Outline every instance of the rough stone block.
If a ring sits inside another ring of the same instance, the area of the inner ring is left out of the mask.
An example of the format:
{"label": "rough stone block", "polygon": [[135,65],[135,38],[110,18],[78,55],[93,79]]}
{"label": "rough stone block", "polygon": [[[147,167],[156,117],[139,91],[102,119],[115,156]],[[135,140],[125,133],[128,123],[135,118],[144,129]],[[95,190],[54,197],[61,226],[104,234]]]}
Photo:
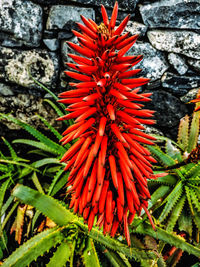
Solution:
{"label": "rough stone block", "polygon": [[[0,31],[1,31],[6,33],[4,42],[10,40],[10,46],[13,46],[12,42],[15,43],[19,43],[19,45],[26,45],[30,47],[39,47],[42,35],[42,25],[43,17],[42,19],[43,13],[42,8],[38,5],[27,0],[10,0],[8,1],[4,0],[0,0]],[[4,45],[8,44],[6,42]]]}
{"label": "rough stone block", "polygon": [[200,4],[199,0],[189,0],[185,1],[181,0],[163,0],[145,5],[140,5],[140,12],[142,16],[145,25],[151,28],[162,27],[166,28],[189,29],[200,29]]}
{"label": "rough stone block", "polygon": [[158,50],[182,54],[192,58],[200,59],[200,34],[190,31],[182,30],[184,31],[162,30],[152,30],[147,32],[147,35],[151,44]]}

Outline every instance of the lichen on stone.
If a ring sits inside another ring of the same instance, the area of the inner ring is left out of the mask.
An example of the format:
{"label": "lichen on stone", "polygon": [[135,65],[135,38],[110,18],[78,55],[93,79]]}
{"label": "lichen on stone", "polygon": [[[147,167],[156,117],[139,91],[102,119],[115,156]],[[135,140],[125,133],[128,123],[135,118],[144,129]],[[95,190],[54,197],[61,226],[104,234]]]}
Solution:
{"label": "lichen on stone", "polygon": [[40,81],[41,83],[46,84],[51,83],[52,77],[54,74],[54,65],[51,59],[47,54],[45,59],[44,57],[43,57],[35,51],[26,51],[24,52],[9,60],[9,61],[5,68],[6,74],[9,81],[19,84],[25,87],[29,87],[33,84],[33,80],[30,77],[30,72],[34,77],[35,79]]}

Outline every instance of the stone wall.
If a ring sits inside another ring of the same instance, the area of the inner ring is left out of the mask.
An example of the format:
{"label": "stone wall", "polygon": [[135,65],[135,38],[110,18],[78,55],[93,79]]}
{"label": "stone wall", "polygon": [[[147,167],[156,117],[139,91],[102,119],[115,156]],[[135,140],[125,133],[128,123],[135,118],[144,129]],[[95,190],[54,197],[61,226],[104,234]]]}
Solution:
{"label": "stone wall", "polygon": [[[53,123],[56,116],[48,106],[42,105],[42,100],[50,96],[33,82],[29,74],[56,93],[62,91],[66,88],[68,80],[63,73],[66,61],[70,61],[67,55],[70,51],[66,44],[66,40],[77,41],[70,30],[77,29],[76,22],[80,22],[80,14],[93,19],[98,23],[101,23],[100,6],[101,2],[105,5],[110,16],[115,0],[76,0],[72,1],[60,0],[0,0],[0,112],[12,112],[17,117],[29,123],[39,127],[41,122],[36,118],[36,113],[40,114]],[[142,90],[153,92],[152,103],[148,105],[155,110],[157,122],[156,128],[172,136],[176,136],[176,131],[180,118],[192,110],[192,106],[185,103],[194,97],[200,84],[200,0],[162,0],[158,1],[130,0],[119,0],[119,22],[130,12],[131,18],[126,30],[134,34],[139,33],[140,37],[129,53],[134,55],[142,54],[144,58],[137,68],[142,68],[142,76],[151,78],[151,82]],[[14,125],[5,121],[0,124],[0,134],[7,133],[6,129],[17,129]]]}

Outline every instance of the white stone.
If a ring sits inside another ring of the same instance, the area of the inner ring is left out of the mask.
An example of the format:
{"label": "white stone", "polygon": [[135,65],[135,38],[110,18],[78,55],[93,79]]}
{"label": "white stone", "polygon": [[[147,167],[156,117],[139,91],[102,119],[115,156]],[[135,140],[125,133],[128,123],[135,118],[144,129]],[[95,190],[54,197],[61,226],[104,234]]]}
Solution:
{"label": "white stone", "polygon": [[183,54],[184,55],[188,57],[199,59],[200,59],[200,34],[194,32],[183,30],[185,31],[161,30],[151,30],[147,32],[147,35],[152,46],[159,50],[164,51]]}
{"label": "white stone", "polygon": [[188,68],[188,67],[184,58],[177,54],[173,53],[169,53],[168,56],[169,63],[171,64],[180,75],[184,75],[187,72]]}

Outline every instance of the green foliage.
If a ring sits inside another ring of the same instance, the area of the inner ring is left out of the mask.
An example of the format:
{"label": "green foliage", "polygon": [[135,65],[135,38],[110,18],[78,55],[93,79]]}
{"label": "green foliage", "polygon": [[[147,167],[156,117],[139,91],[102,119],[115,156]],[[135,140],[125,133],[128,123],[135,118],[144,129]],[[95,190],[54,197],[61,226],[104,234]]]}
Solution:
{"label": "green foliage", "polygon": [[141,223],[134,229],[134,227],[132,230],[134,233],[145,234],[150,236],[156,239],[158,239],[165,242],[166,243],[181,249],[184,251],[185,251],[198,257],[200,256],[200,249],[194,246],[193,246],[187,242],[185,242],[184,238],[180,237],[181,236],[174,234],[176,233],[170,233],[163,229],[159,227],[156,227],[156,231],[154,231],[149,223],[145,222]]}
{"label": "green foliage", "polygon": [[[153,193],[152,198],[157,195],[161,200],[159,203],[155,201],[149,205],[153,206],[153,214],[159,223],[164,223],[166,230],[170,232],[176,231],[180,232],[185,230],[191,239],[192,235],[196,235],[194,231],[200,231],[199,217],[200,205],[200,162],[198,158],[194,162],[190,161],[192,150],[196,148],[197,144],[197,138],[199,134],[199,112],[194,112],[191,120],[187,114],[180,122],[178,134],[177,143],[173,142],[169,139],[165,137],[165,145],[160,147],[156,145],[148,147],[152,154],[158,161],[160,165],[155,166],[156,171],[163,169],[161,166],[168,172],[167,176],[154,180],[149,181],[150,188]],[[185,211],[187,211],[187,216],[185,212]]]}
{"label": "green foliage", "polygon": [[60,228],[54,228],[46,230],[39,234],[38,234],[22,245],[4,262],[3,267],[9,266],[24,267],[31,263],[33,261],[37,259],[37,257],[41,256],[42,255],[50,249],[60,243],[64,240],[64,235],[63,233],[65,229],[64,227]]}
{"label": "green foliage", "polygon": [[[6,155],[0,150],[0,216],[2,224],[0,222],[0,239],[4,244],[3,250],[7,249],[5,241],[10,231],[8,226],[8,222],[13,220],[18,203],[14,201],[13,197],[9,197],[10,192],[17,183],[32,184],[36,187],[39,192],[46,193],[53,195],[60,191],[66,183],[67,175],[63,173],[63,164],[61,164],[59,160],[65,152],[70,146],[68,145],[64,147],[58,142],[61,136],[57,130],[42,117],[38,115],[38,116],[46,128],[53,134],[52,138],[49,137],[44,133],[24,122],[15,118],[10,114],[0,114],[0,119],[11,121],[19,126],[34,138],[33,140],[29,139],[17,139],[12,141],[12,144],[4,138],[1,138],[7,148]],[[20,219],[15,219],[18,229],[14,224],[10,226],[16,232],[15,239],[20,226],[24,224],[24,221],[28,221],[23,230],[24,231],[23,236],[32,236],[38,221],[42,219],[40,214],[35,214],[32,209],[33,217],[30,217],[28,209],[25,212],[24,217]],[[35,149],[33,150],[30,149],[25,156],[26,158],[19,157],[15,149],[16,144],[20,144]],[[45,101],[58,113],[58,116],[64,112],[64,106],[54,103],[49,99]],[[20,243],[21,237],[15,240]],[[3,230],[5,234],[5,238],[3,235]]]}
{"label": "green foliage", "polygon": [[48,264],[45,266],[50,267],[56,267],[54,266],[61,267],[66,266],[67,261],[69,261],[72,250],[72,245],[70,241],[69,243],[66,239],[64,240],[63,240],[62,244],[59,245],[53,256],[50,260]]}
{"label": "green foliage", "polygon": [[[51,197],[29,188],[22,185],[17,185],[13,191],[13,196],[17,198],[22,202],[33,206],[39,210],[44,214],[55,221],[59,226],[59,228],[51,229],[50,234],[45,237],[50,240],[54,234],[58,235],[57,243],[55,245],[61,242],[60,239],[62,235],[64,242],[69,242],[69,245],[58,248],[50,260],[49,265],[53,263],[58,254],[58,255],[62,254],[61,258],[61,262],[66,261],[73,256],[73,243],[77,248],[78,240],[78,236],[81,236],[84,240],[78,248],[82,251],[82,258],[85,266],[91,266],[88,265],[90,261],[95,262],[95,266],[100,266],[99,258],[92,240],[100,244],[102,249],[108,249],[107,257],[113,264],[113,266],[130,266],[128,260],[123,257],[133,258],[144,263],[145,260],[148,261],[158,257],[156,253],[150,250],[134,246],[135,247],[128,248],[126,244],[110,237],[106,237],[95,227],[88,233],[87,227],[81,219],[68,210],[64,203],[58,201]],[[199,249],[184,241],[184,239],[174,234],[171,234],[166,231],[156,226],[156,233],[152,228],[149,223],[138,218],[134,222],[132,226],[132,233],[134,233],[152,236],[154,238],[161,240],[196,256],[200,258],[200,249]],[[49,247],[45,250],[43,250],[43,246],[41,246],[41,253],[38,252],[40,245],[38,244],[43,244],[40,237],[44,233],[48,231],[44,231],[31,239],[25,243],[10,256],[4,263],[17,261],[22,262],[23,255],[26,255],[33,250],[29,263],[34,259],[35,259],[37,252],[39,256],[49,249],[52,244],[49,241]],[[32,247],[33,242],[36,244]],[[65,251],[64,247],[68,250]],[[27,252],[27,247],[29,248]]]}
{"label": "green foliage", "polygon": [[89,267],[95,265],[96,267],[100,267],[101,266],[100,261],[98,257],[98,254],[97,254],[93,240],[91,238],[87,238],[86,246],[85,247],[84,251],[82,255],[83,262],[86,267]]}
{"label": "green foliage", "polygon": [[[162,197],[162,201],[155,209],[155,215],[159,222],[162,223],[166,220],[167,228],[168,230],[173,231],[179,219],[181,220],[183,215],[181,211],[184,209],[188,210],[187,216],[191,218],[194,223],[197,222],[199,215],[193,212],[198,211],[200,207],[199,203],[200,199],[200,190],[198,185],[200,184],[200,175],[199,177],[200,169],[200,164],[190,163],[183,166],[179,167],[169,170],[167,170],[169,174],[163,178],[163,182],[153,180],[149,182],[150,188],[158,188],[153,195],[157,193],[159,189],[163,192]],[[149,148],[153,155],[157,158],[161,159],[160,162],[162,161],[163,156],[165,156],[165,152],[160,150],[155,147],[153,149]],[[165,183],[169,179],[171,179],[172,183],[168,183],[165,192],[156,185]],[[187,233],[191,236],[191,229],[187,229]],[[200,225],[196,225],[199,231],[200,229]],[[171,166],[171,159],[169,162],[169,166]],[[167,167],[165,162],[163,166]],[[172,180],[170,177],[173,177]]]}
{"label": "green foliage", "polygon": [[[0,118],[3,118],[8,120],[20,126],[21,127],[33,136],[39,141],[46,147],[52,151],[55,155],[61,155],[65,152],[65,148],[57,143],[53,141],[45,135],[33,127],[26,123],[17,119],[10,115],[4,114],[0,114]],[[29,141],[31,140],[26,140]],[[23,141],[22,142],[23,144]]]}

